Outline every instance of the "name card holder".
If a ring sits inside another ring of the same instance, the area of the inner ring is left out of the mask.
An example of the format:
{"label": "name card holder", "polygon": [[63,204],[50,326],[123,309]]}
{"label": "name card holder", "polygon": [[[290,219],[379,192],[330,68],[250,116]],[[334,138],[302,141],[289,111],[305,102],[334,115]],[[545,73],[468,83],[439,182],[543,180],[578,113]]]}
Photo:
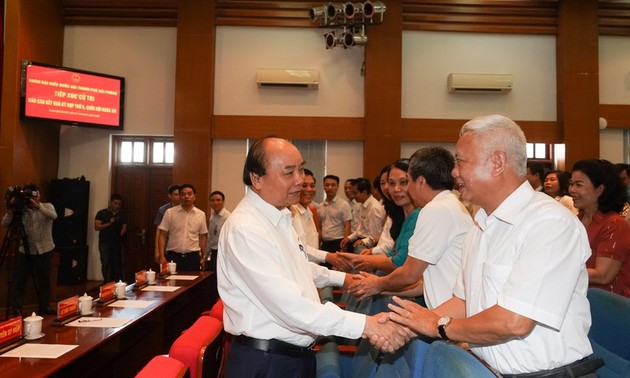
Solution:
{"label": "name card holder", "polygon": [[21,316],[17,316],[0,323],[0,355],[7,351],[25,343],[25,340],[22,339],[23,333],[23,321]]}
{"label": "name card holder", "polygon": [[159,276],[163,278],[170,276],[170,273],[168,267],[168,263],[165,262],[160,264]]}
{"label": "name card holder", "polygon": [[135,282],[133,290],[137,291],[147,286],[146,274],[146,270],[142,270],[140,271],[135,273]]}
{"label": "name card holder", "polygon": [[111,282],[100,286],[99,298],[96,302],[96,306],[105,306],[112,303],[116,301],[115,292],[115,282]]}
{"label": "name card holder", "polygon": [[78,295],[62,300],[57,303],[57,317],[53,319],[52,326],[62,326],[79,318],[80,318],[78,305]]}

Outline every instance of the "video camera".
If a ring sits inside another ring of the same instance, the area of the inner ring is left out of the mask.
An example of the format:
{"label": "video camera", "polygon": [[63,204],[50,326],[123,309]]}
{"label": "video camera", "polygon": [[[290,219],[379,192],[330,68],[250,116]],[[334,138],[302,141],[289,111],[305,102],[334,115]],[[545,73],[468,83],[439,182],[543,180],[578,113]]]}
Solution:
{"label": "video camera", "polygon": [[21,212],[25,210],[30,202],[30,199],[39,195],[38,190],[27,187],[22,187],[15,185],[17,186],[9,186],[5,194],[5,203],[8,209],[12,209],[17,212]]}

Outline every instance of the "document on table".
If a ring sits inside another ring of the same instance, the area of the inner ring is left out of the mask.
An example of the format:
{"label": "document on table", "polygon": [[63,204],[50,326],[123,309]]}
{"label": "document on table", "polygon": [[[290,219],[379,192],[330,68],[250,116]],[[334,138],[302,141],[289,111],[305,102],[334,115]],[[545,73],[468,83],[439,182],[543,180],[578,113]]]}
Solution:
{"label": "document on table", "polygon": [[67,324],[65,326],[80,327],[108,328],[114,328],[121,327],[127,323],[132,319],[126,318],[116,318],[94,317],[83,317]]}
{"label": "document on table", "polygon": [[146,308],[158,301],[138,300],[119,300],[107,305],[111,307],[134,308]]}
{"label": "document on table", "polygon": [[54,359],[59,357],[79,346],[77,345],[45,344],[37,343],[26,343],[4,354],[0,355],[0,357],[34,358],[41,358]]}
{"label": "document on table", "polygon": [[171,275],[167,277],[167,279],[176,280],[194,280],[198,277],[200,276],[196,275],[179,275],[175,274],[177,275]]}
{"label": "document on table", "polygon": [[181,286],[152,286],[150,285],[140,290],[145,291],[165,292],[173,292],[181,288]]}

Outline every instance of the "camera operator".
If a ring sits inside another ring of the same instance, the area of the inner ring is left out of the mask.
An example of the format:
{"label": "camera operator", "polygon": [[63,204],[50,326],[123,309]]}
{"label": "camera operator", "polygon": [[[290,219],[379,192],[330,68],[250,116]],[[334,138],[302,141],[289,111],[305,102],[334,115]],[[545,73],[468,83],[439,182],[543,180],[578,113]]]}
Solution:
{"label": "camera operator", "polygon": [[[21,229],[23,224],[23,234],[20,243],[19,253],[17,254],[13,279],[11,286],[11,304],[15,316],[22,315],[22,308],[25,292],[26,282],[32,272],[39,303],[39,315],[50,315],[56,313],[49,307],[50,297],[50,281],[52,253],[55,246],[52,235],[53,220],[58,217],[52,204],[40,202],[40,194],[38,188],[33,184],[26,186],[16,195],[7,198],[7,212],[2,219],[2,225],[6,227],[17,227]],[[21,216],[21,225],[14,222],[14,216],[17,222]],[[27,241],[26,249],[23,241]]]}

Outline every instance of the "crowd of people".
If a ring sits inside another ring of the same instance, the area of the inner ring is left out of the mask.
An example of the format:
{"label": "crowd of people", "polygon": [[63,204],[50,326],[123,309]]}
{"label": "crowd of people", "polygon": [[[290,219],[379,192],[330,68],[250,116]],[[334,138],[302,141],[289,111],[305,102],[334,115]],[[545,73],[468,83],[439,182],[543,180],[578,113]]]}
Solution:
{"label": "crowd of people", "polygon": [[[196,192],[193,184],[171,185],[168,189],[169,202],[159,209],[156,219],[155,262],[175,261],[181,271],[205,269],[216,271],[218,291],[225,307],[224,328],[233,338],[225,371],[226,377],[265,376],[313,377],[316,369],[312,346],[319,335],[335,335],[347,338],[366,338],[376,349],[392,353],[417,336],[462,342],[480,359],[480,369],[488,369],[508,377],[534,377],[569,371],[574,376],[591,376],[600,363],[588,358],[593,352],[587,336],[591,321],[586,288],[596,287],[630,298],[630,166],[599,159],[580,160],[567,172],[527,161],[525,136],[518,125],[504,116],[494,115],[474,118],[462,126],[454,154],[441,147],[421,148],[410,157],[387,164],[376,179],[356,178],[344,181],[345,198],[338,196],[340,177],[328,174],[320,182],[326,198],[316,204],[317,180],[294,145],[285,139],[270,137],[258,139],[249,149],[242,176],[248,192],[231,214],[224,206],[225,196],[220,190],[210,193],[210,217],[195,206]],[[112,280],[120,275],[120,241],[127,229],[119,195],[111,195],[109,207],[98,212],[95,220],[104,279]],[[362,313],[320,301],[317,288],[339,286],[358,301],[385,299]],[[35,197],[29,202],[23,223],[48,225],[57,215]],[[55,247],[46,236],[29,243],[36,255],[19,261],[46,267],[46,254]],[[15,309],[20,309],[25,278],[19,277],[12,288]],[[11,224],[12,210],[3,217],[3,225]],[[47,311],[45,293],[39,304]],[[46,289],[45,277],[40,277],[40,286]]]}

